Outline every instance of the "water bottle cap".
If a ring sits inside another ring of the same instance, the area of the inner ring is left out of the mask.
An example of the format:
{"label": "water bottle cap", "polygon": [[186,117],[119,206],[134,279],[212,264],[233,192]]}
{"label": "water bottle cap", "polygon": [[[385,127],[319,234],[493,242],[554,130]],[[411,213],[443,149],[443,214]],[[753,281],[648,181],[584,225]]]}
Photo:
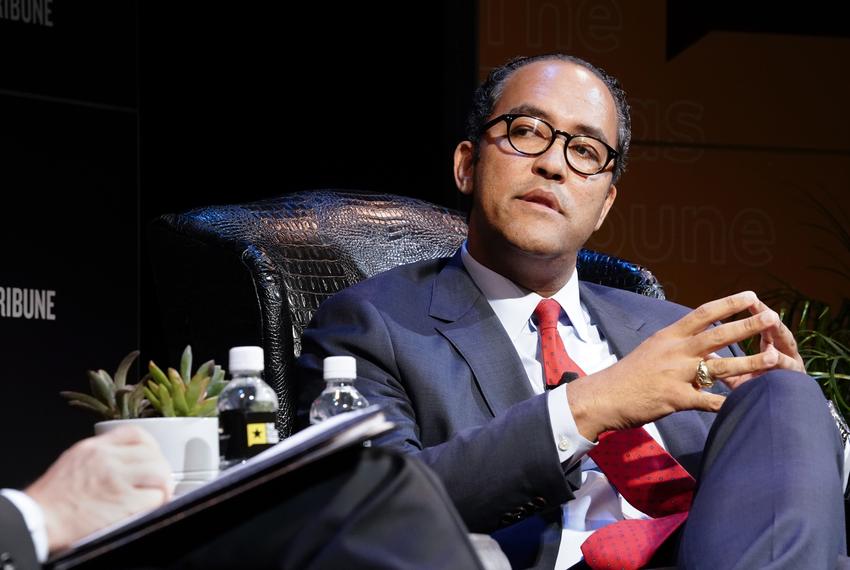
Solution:
{"label": "water bottle cap", "polygon": [[240,346],[231,348],[229,352],[229,371],[231,375],[236,373],[255,372],[262,372],[264,369],[264,356],[263,349],[258,346]]}
{"label": "water bottle cap", "polygon": [[325,380],[332,379],[354,379],[357,377],[356,368],[356,361],[354,357],[348,356],[333,356],[324,358],[324,368],[323,377]]}

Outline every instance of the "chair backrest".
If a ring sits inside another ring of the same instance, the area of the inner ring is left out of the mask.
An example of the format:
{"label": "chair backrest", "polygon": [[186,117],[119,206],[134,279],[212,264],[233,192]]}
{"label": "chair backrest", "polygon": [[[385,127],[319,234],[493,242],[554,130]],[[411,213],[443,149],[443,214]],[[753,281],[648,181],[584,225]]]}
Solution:
{"label": "chair backrest", "polygon": [[[191,344],[196,355],[225,363],[228,347],[252,343],[264,347],[266,363],[265,378],[278,394],[280,405],[278,428],[284,436],[291,433],[294,421],[293,370],[300,348],[301,334],[320,304],[335,293],[363,279],[404,263],[453,255],[467,235],[464,214],[410,197],[342,190],[314,190],[241,205],[203,207],[185,213],[164,215],[151,225],[149,235],[169,360],[175,361],[185,344]],[[662,298],[664,293],[656,278],[644,268],[604,254],[585,250],[580,253],[578,271],[583,279]]]}

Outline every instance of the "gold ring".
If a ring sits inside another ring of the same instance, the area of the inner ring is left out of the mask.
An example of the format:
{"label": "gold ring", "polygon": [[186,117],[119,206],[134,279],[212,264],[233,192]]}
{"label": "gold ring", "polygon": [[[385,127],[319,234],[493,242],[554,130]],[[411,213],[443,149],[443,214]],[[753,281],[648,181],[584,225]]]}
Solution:
{"label": "gold ring", "polygon": [[700,359],[696,372],[695,385],[698,389],[707,388],[711,388],[714,384],[714,379],[709,372],[707,365],[704,359]]}

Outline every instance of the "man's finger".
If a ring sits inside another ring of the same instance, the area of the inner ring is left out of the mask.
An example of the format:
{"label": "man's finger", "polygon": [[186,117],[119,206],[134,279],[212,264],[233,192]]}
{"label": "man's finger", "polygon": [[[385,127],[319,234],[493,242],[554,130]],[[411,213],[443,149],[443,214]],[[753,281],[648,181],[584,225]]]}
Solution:
{"label": "man's finger", "polygon": [[778,316],[775,312],[769,311],[736,321],[721,324],[702,331],[694,336],[694,348],[701,354],[706,354],[753,336],[773,327],[778,323]]}
{"label": "man's finger", "polygon": [[161,503],[171,498],[175,483],[170,471],[152,470],[135,473],[132,479],[133,486],[138,490],[147,490],[145,491],[158,490],[162,495]]}
{"label": "man's finger", "polygon": [[153,437],[147,432],[141,428],[130,425],[123,425],[95,437],[100,437],[107,441],[117,444],[150,444],[157,446]]}
{"label": "man's finger", "polygon": [[146,488],[137,488],[128,496],[125,504],[130,513],[134,513],[149,510],[159,506],[171,498],[171,491],[167,489],[148,487]]}
{"label": "man's finger", "polygon": [[[755,303],[748,309],[751,314],[755,315],[766,312],[775,312],[763,302],[759,298],[756,303]],[[767,330],[762,333],[762,341],[769,343],[773,343],[775,334],[779,333],[779,327],[783,326],[777,312],[777,319],[778,323],[775,330]]]}
{"label": "man's finger", "polygon": [[774,350],[753,355],[740,357],[731,357],[711,359],[706,359],[706,365],[711,376],[719,379],[745,374],[757,372],[771,369],[777,366],[780,357],[779,353]]}
{"label": "man's finger", "polygon": [[780,320],[775,328],[770,331],[769,342],[774,345],[778,351],[795,359],[799,356],[797,342],[793,334],[787,326]]}
{"label": "man's finger", "polygon": [[799,360],[781,352],[777,352],[778,358],[776,365],[772,368],[779,369],[783,369],[792,370],[804,373],[806,372],[804,364]]}
{"label": "man's finger", "polygon": [[675,330],[686,336],[694,336],[716,322],[747,310],[759,301],[755,294],[751,291],[745,291],[729,296],[708,302],[700,306],[672,325]]}
{"label": "man's finger", "polygon": [[[802,365],[802,360],[799,356],[796,338],[787,326],[779,319],[777,313],[777,318],[778,322],[775,328],[769,331],[765,331],[762,336],[763,340],[775,345],[778,350],[782,353],[789,356],[799,364]],[[773,310],[760,300],[759,300],[749,309],[753,314]]]}
{"label": "man's finger", "polygon": [[715,412],[719,412],[719,411],[726,399],[726,397],[721,395],[703,391],[694,391],[694,404],[691,409]]}

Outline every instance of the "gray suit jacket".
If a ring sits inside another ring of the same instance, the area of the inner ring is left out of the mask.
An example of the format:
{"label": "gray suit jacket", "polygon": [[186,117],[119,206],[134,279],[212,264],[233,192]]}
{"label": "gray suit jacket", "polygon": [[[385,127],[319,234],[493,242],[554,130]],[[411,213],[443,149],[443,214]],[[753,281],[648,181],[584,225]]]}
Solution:
{"label": "gray suit jacket", "polygon": [[37,561],[35,550],[28,530],[21,514],[13,504],[4,497],[0,496],[0,568],[11,570],[34,570],[40,567]]}
{"label": "gray suit jacket", "polygon": [[[384,405],[387,416],[398,428],[376,442],[417,456],[439,474],[466,524],[474,532],[491,532],[524,521],[541,536],[559,525],[558,506],[572,498],[581,481],[578,467],[566,473],[559,462],[550,427],[545,395],[534,396],[516,351],[502,325],[456,255],[451,258],[416,263],[391,270],[343,291],[323,303],[303,338],[303,350],[299,362],[299,414],[303,424],[311,402],[323,388],[321,376],[322,358],[332,355],[351,355],[357,358],[358,374],[357,386],[370,403]],[[619,358],[629,353],[644,339],[689,312],[685,307],[620,290],[581,282],[580,297]],[[656,423],[672,454],[695,475],[714,414],[689,411],[672,414]],[[525,521],[547,513],[552,524]]]}

